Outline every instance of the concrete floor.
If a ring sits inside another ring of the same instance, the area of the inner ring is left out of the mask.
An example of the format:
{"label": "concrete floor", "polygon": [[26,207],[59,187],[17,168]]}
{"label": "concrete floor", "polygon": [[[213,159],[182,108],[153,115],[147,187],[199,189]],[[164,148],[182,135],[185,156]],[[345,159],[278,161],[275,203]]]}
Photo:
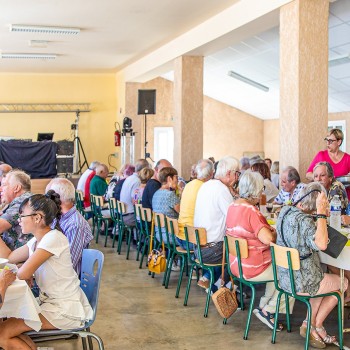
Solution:
{"label": "concrete floor", "polygon": [[[135,260],[136,252],[132,247],[129,260],[125,260],[125,244],[121,255],[117,255],[115,249],[103,247],[104,237],[101,236],[99,245],[93,244],[92,248],[100,249],[105,255],[105,262],[102,279],[97,318],[91,330],[97,334],[103,339],[106,350],[123,349],[148,350],[162,349],[167,350],[214,349],[282,349],[303,349],[304,341],[299,334],[299,327],[305,315],[306,309],[302,304],[296,303],[292,320],[292,333],[288,333],[284,330],[277,335],[277,341],[275,345],[271,345],[271,331],[253,315],[250,332],[248,340],[243,340],[247,311],[237,311],[225,326],[213,304],[210,305],[208,318],[203,317],[206,293],[202,289],[196,286],[195,279],[192,283],[189,299],[188,306],[184,308],[183,303],[187,277],[184,278],[179,298],[175,299],[175,294],[178,272],[172,272],[170,284],[167,290],[161,286],[161,276],[157,276],[153,279],[149,276],[147,268],[139,269],[138,264]],[[55,350],[82,349],[81,340],[60,340],[52,342],[41,343],[40,346],[53,346]],[[330,334],[336,334],[337,330],[336,321],[336,312],[332,311],[325,325]],[[345,344],[350,346],[350,335],[345,335]],[[107,246],[111,246],[110,239]]]}

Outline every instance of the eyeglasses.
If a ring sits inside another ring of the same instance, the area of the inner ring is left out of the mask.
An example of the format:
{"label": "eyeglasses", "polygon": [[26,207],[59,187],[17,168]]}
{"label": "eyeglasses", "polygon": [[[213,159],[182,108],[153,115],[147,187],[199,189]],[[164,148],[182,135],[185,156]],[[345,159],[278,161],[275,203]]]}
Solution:
{"label": "eyeglasses", "polygon": [[238,176],[239,178],[241,176],[241,172],[239,171],[235,171],[235,172]]}
{"label": "eyeglasses", "polygon": [[22,220],[22,218],[32,216],[38,215],[38,213],[34,213],[25,215],[20,214],[18,218],[20,220]]}
{"label": "eyeglasses", "polygon": [[330,139],[326,137],[325,139],[324,137],[324,141],[325,141],[329,144],[333,143],[334,142],[339,140],[335,139]]}

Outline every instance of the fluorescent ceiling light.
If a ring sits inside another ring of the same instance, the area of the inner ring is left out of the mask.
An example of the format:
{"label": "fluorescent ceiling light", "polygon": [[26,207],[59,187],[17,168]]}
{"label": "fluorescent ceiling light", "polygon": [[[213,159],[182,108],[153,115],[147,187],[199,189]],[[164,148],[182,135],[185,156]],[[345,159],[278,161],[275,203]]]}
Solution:
{"label": "fluorescent ceiling light", "polygon": [[25,32],[36,33],[57,34],[75,34],[75,35],[80,33],[80,29],[78,28],[61,27],[49,26],[26,25],[12,24],[11,24],[10,27],[10,31],[13,32]]}
{"label": "fluorescent ceiling light", "polygon": [[349,63],[350,61],[350,54],[348,54],[348,55],[336,58],[330,59],[328,62],[328,66],[331,67],[343,64]]}
{"label": "fluorescent ceiling light", "polygon": [[2,53],[0,56],[1,59],[45,59],[43,60],[52,59],[56,59],[58,55],[54,54],[47,54],[27,53]]}
{"label": "fluorescent ceiling light", "polygon": [[268,92],[270,88],[257,82],[239,74],[233,71],[229,71],[228,74],[229,76],[247,84],[248,84],[265,92]]}

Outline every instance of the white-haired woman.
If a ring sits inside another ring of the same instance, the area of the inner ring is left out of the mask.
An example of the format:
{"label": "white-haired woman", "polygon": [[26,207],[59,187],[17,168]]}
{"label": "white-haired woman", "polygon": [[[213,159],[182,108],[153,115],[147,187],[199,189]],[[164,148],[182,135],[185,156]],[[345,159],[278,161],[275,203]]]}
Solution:
{"label": "white-haired woman", "polygon": [[[300,193],[300,199],[296,205],[284,207],[279,214],[277,225],[277,244],[297,249],[300,255],[300,270],[294,272],[296,292],[312,295],[321,294],[339,290],[341,284],[339,275],[324,273],[321,267],[319,255],[313,253],[327,248],[328,240],[328,236],[326,216],[329,205],[325,190],[319,183],[314,182],[307,185]],[[328,335],[323,325],[324,320],[336,305],[338,301],[334,296],[320,298],[310,299],[311,309],[312,307],[311,324],[310,344],[319,348],[324,348],[326,344],[330,344],[335,342],[335,337]],[[290,282],[288,270],[279,268],[278,271],[280,285],[284,289],[290,291]],[[300,328],[300,335],[305,337],[307,324],[305,320]],[[345,278],[344,289],[346,291],[348,284],[348,280]],[[310,214],[316,213],[316,223]]]}
{"label": "white-haired woman", "polygon": [[[252,281],[260,281],[273,280],[273,272],[271,262],[270,243],[276,241],[276,230],[269,225],[264,217],[256,206],[263,191],[264,185],[264,180],[261,174],[257,172],[245,172],[240,179],[239,184],[239,198],[231,204],[228,210],[226,222],[226,235],[246,239],[249,247],[249,257],[242,260],[243,274],[245,279]],[[261,297],[259,307],[254,310],[254,314],[272,330],[274,326],[274,315],[278,293],[275,288],[273,281],[266,284],[265,294]],[[239,277],[237,258],[230,255],[230,267],[233,274]],[[282,297],[280,308],[281,312],[285,312],[285,301]],[[283,326],[279,325],[277,330],[281,330]]]}

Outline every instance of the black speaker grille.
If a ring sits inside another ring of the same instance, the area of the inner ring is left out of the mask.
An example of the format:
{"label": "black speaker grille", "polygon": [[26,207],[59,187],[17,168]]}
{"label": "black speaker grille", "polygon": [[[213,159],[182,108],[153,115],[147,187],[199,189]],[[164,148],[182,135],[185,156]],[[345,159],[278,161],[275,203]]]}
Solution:
{"label": "black speaker grille", "polygon": [[62,141],[57,141],[58,147],[57,155],[73,155],[74,153],[74,145],[73,141],[61,140]]}
{"label": "black speaker grille", "polygon": [[156,114],[156,90],[138,90],[138,115],[152,114]]}
{"label": "black speaker grille", "polygon": [[57,158],[57,173],[73,173],[73,158]]}

